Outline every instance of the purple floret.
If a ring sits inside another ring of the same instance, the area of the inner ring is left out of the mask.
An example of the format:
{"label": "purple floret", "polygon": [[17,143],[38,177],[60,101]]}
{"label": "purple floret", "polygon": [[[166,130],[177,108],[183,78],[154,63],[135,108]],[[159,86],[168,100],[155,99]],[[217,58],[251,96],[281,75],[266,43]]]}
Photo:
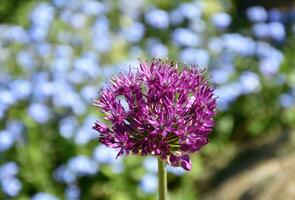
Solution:
{"label": "purple floret", "polygon": [[208,137],[214,125],[214,120],[213,118],[216,113],[216,98],[213,93],[213,88],[203,76],[203,71],[194,66],[190,66],[175,64],[171,62],[154,59],[151,63],[147,62],[142,62],[137,72],[124,74],[122,73],[112,78],[108,87],[101,89],[99,97],[94,101],[94,105],[98,107],[105,115],[106,123],[97,121],[93,128],[100,133],[99,141],[107,146],[119,149],[118,157],[130,153],[142,155],[151,155],[159,157],[171,166],[180,166],[186,170],[191,170],[191,161],[189,155],[195,152],[208,143]]}

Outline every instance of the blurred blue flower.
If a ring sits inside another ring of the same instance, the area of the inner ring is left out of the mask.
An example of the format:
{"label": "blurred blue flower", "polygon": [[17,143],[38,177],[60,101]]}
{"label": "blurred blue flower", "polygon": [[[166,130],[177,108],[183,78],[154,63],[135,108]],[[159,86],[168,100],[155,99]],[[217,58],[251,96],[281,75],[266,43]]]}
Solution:
{"label": "blurred blue flower", "polygon": [[87,157],[83,155],[79,155],[77,156],[72,158],[68,161],[68,165],[69,169],[73,172],[78,176],[83,176],[94,175],[98,170],[98,165],[95,161],[90,159]]}
{"label": "blurred blue flower", "polygon": [[63,182],[69,184],[75,182],[76,178],[76,174],[66,166],[64,165],[59,166],[54,172],[53,175],[55,179],[56,180],[60,182]]}
{"label": "blurred blue flower", "polygon": [[48,27],[52,20],[53,20],[54,16],[54,8],[48,3],[43,3],[45,2],[37,4],[37,5],[33,10],[30,16],[30,18],[32,21],[34,25],[45,27]]}
{"label": "blurred blue flower", "polygon": [[146,170],[150,173],[157,173],[158,171],[158,161],[156,157],[150,157],[152,156],[145,158],[143,162],[143,165]]}
{"label": "blurred blue flower", "polygon": [[285,94],[282,94],[279,98],[280,105],[285,108],[287,108],[295,105],[295,97],[292,95],[288,93],[283,93]]}
{"label": "blurred blue flower", "polygon": [[28,108],[28,114],[38,123],[43,124],[47,122],[50,118],[51,113],[50,112],[49,108],[44,104],[40,103],[32,103]]}
{"label": "blurred blue flower", "polygon": [[200,37],[195,33],[187,29],[183,28],[178,28],[174,30],[172,34],[172,39],[177,45],[181,45],[185,46],[194,47],[198,46],[200,43]]}
{"label": "blurred blue flower", "polygon": [[37,26],[33,26],[27,31],[29,31],[29,35],[32,40],[37,42],[41,42],[45,41],[46,38],[48,34],[48,30],[47,27]]}
{"label": "blurred blue flower", "polygon": [[223,42],[221,38],[216,37],[212,37],[212,39],[211,37],[208,43],[208,47],[210,51],[217,54],[221,53],[221,52],[223,48]]}
{"label": "blurred blue flower", "polygon": [[232,102],[236,100],[236,98],[240,96],[241,92],[241,87],[239,83],[230,83],[217,88],[216,87],[215,94],[218,97],[217,102],[217,106],[220,111],[223,111],[227,109]]}
{"label": "blurred blue flower", "polygon": [[184,16],[189,19],[193,19],[200,18],[202,14],[202,10],[201,7],[196,4],[192,3],[184,3],[180,5],[178,9],[179,9],[183,16]]}
{"label": "blurred blue flower", "polygon": [[57,7],[63,7],[67,5],[68,1],[69,0],[52,0],[53,4]]}
{"label": "blurred blue flower", "polygon": [[76,144],[81,145],[85,145],[91,141],[92,139],[96,139],[97,137],[98,136],[94,134],[94,130],[93,132],[89,127],[91,127],[90,125],[88,128],[82,127],[77,130],[74,140]]}
{"label": "blurred blue flower", "polygon": [[116,159],[117,154],[118,152],[103,145],[99,145],[94,149],[93,154],[93,159],[99,164],[110,164],[113,172],[116,173],[121,173],[124,169],[124,167],[121,159]]}
{"label": "blurred blue flower", "polygon": [[180,9],[175,9],[171,11],[169,15],[170,16],[169,20],[170,18],[170,23],[173,25],[177,25],[181,24],[184,20],[184,16],[181,11]]}
{"label": "blurred blue flower", "polygon": [[6,89],[0,89],[0,94],[1,104],[2,104],[6,107],[8,107],[14,104],[15,102],[15,100],[12,93],[10,93],[12,92]]}
{"label": "blurred blue flower", "polygon": [[74,63],[74,68],[80,72],[81,73],[93,78],[97,77],[99,75],[100,71],[97,62],[98,64],[98,62],[97,58],[92,55],[86,54],[85,55],[77,59],[76,60]]}
{"label": "blurred blue flower", "polygon": [[264,7],[260,6],[254,6],[252,7],[251,7],[246,10],[246,14],[248,18],[251,22],[262,22],[267,20],[267,12]]}
{"label": "blurred blue flower", "polygon": [[267,59],[263,59],[259,61],[259,69],[261,73],[267,76],[271,76],[276,74],[278,71],[280,67],[280,63],[281,64],[278,60],[271,58]]}
{"label": "blurred blue flower", "polygon": [[202,19],[197,18],[192,20],[189,23],[189,29],[198,33],[203,32],[206,30],[206,25],[207,23]]}
{"label": "blurred blue flower", "polygon": [[127,15],[133,19],[138,19],[143,10],[145,4],[145,0],[136,0],[138,1],[130,0],[119,0],[119,7],[122,12],[122,13]]}
{"label": "blurred blue flower", "polygon": [[5,179],[1,181],[1,184],[3,192],[12,197],[16,197],[19,193],[22,187],[22,185],[20,181],[16,178],[8,178],[10,179]]}
{"label": "blurred blue flower", "polygon": [[96,51],[97,50],[99,52],[106,52],[110,50],[112,46],[111,39],[110,41],[109,24],[109,20],[105,17],[98,17],[95,22],[92,28],[92,35],[93,45]]}
{"label": "blurred blue flower", "polygon": [[32,70],[35,66],[36,64],[35,57],[32,52],[28,49],[23,49],[25,50],[22,50],[17,53],[16,60],[19,65],[24,68],[28,70]]}
{"label": "blurred blue flower", "polygon": [[10,86],[10,90],[14,99],[19,100],[23,100],[28,98],[32,91],[32,87],[30,82],[27,80],[22,79],[18,79],[11,82]]}
{"label": "blurred blue flower", "polygon": [[108,5],[107,7],[106,3],[93,0],[86,0],[88,1],[84,1],[82,6],[82,10],[84,14],[92,16],[90,15],[97,15],[101,14],[99,15],[105,14],[108,10]]}
{"label": "blurred blue flower", "polygon": [[182,176],[186,171],[181,167],[175,167],[168,165],[166,166],[167,172],[168,172],[173,174],[177,176]]}
{"label": "blurred blue flower", "polygon": [[2,152],[6,151],[11,148],[11,147],[13,144],[15,139],[13,134],[6,130],[2,130],[1,132],[0,130],[0,152]]}
{"label": "blurred blue flower", "polygon": [[270,9],[268,13],[269,17],[269,20],[273,22],[273,21],[278,22],[282,22],[283,20],[283,15],[279,10],[275,9],[271,9],[271,11]]}
{"label": "blurred blue flower", "polygon": [[247,94],[255,92],[258,92],[261,88],[261,84],[259,78],[259,76],[253,72],[249,71],[242,72],[239,78],[239,81],[241,89],[241,91],[243,94]]}
{"label": "blurred blue flower", "polygon": [[155,28],[161,29],[165,29],[168,28],[169,24],[169,16],[167,12],[163,10],[157,9],[152,9],[145,13],[145,19],[148,24]]}
{"label": "blurred blue flower", "polygon": [[26,30],[24,30],[24,28],[20,26],[13,26],[5,29],[7,30],[4,32],[5,36],[6,39],[14,43],[19,43],[23,44],[28,42],[29,39]]}
{"label": "blurred blue flower", "polygon": [[149,54],[153,57],[160,58],[167,58],[168,54],[168,49],[164,44],[157,42],[155,42],[151,44],[148,44],[148,50]]}
{"label": "blurred blue flower", "polygon": [[18,173],[19,172],[19,168],[17,164],[13,162],[8,162],[0,166],[0,183],[2,180],[14,178]]}
{"label": "blurred blue flower", "polygon": [[58,200],[60,199],[48,193],[40,192],[36,194],[30,199],[33,200]]}
{"label": "blurred blue flower", "polygon": [[252,31],[255,37],[256,36],[258,38],[265,38],[269,37],[269,28],[268,24],[264,23],[257,23],[252,26]]}
{"label": "blurred blue flower", "polygon": [[83,98],[85,101],[85,102],[89,103],[92,102],[93,99],[98,95],[98,91],[96,87],[92,86],[88,85],[90,86],[86,86],[81,89],[80,93]]}
{"label": "blurred blue flower", "polygon": [[254,54],[255,52],[255,42],[253,39],[249,37],[245,37],[239,34],[235,33],[231,33],[227,34],[224,34],[222,38],[223,38],[224,46],[229,50],[242,56],[249,56]]}
{"label": "blurred blue flower", "polygon": [[70,58],[73,54],[73,48],[71,46],[63,44],[63,45],[60,44],[56,46],[54,52],[57,57],[66,58]]}
{"label": "blurred blue flower", "polygon": [[201,68],[205,68],[208,66],[210,57],[208,52],[206,50],[202,49],[200,49],[186,48],[180,52],[180,59],[184,62],[190,64],[194,64],[200,66]]}
{"label": "blurred blue flower", "polygon": [[93,159],[97,162],[101,164],[111,164],[117,161],[116,157],[118,153],[114,150],[106,147],[107,146],[101,145],[99,145],[94,149],[93,154]]}
{"label": "blurred blue flower", "polygon": [[78,186],[76,185],[69,185],[68,187],[67,185],[65,192],[65,196],[66,200],[79,200],[80,198],[80,190]]}
{"label": "blurred blue flower", "polygon": [[73,28],[78,29],[80,29],[84,27],[86,23],[87,19],[87,18],[84,14],[80,13],[76,13],[72,15],[69,21],[69,22]]}
{"label": "blurred blue flower", "polygon": [[62,73],[66,73],[69,68],[70,68],[71,64],[71,60],[70,60],[67,58],[56,58],[56,59],[52,61],[52,70],[55,74],[53,75],[60,75]]}
{"label": "blurred blue flower", "polygon": [[140,182],[140,188],[141,188],[143,192],[148,193],[155,193],[158,187],[158,179],[156,175],[154,174],[147,174],[143,176]]}
{"label": "blurred blue flower", "polygon": [[45,42],[43,43],[38,43],[36,47],[38,55],[42,57],[44,57],[48,56],[51,52],[51,45]]}
{"label": "blurred blue flower", "polygon": [[143,24],[139,22],[133,22],[131,26],[125,27],[123,28],[122,33],[124,37],[125,38],[130,42],[136,42],[140,41],[143,37],[145,32],[145,28]]}
{"label": "blurred blue flower", "polygon": [[232,20],[230,15],[224,12],[220,12],[215,14],[214,14],[211,19],[212,22],[215,27],[220,30],[224,30],[230,26]]}
{"label": "blurred blue flower", "polygon": [[215,69],[211,70],[212,81],[218,84],[222,84],[227,82],[232,74],[233,74],[234,70],[234,67],[230,65],[225,66],[227,67],[218,68],[220,69]]}
{"label": "blurred blue flower", "polygon": [[59,121],[59,131],[61,135],[65,138],[72,138],[76,129],[77,125],[77,121],[75,117],[71,116],[69,117],[64,118]]}
{"label": "blurred blue flower", "polygon": [[269,34],[272,39],[276,41],[282,41],[284,40],[286,35],[285,28],[283,24],[279,22],[272,22],[270,23],[269,24]]}

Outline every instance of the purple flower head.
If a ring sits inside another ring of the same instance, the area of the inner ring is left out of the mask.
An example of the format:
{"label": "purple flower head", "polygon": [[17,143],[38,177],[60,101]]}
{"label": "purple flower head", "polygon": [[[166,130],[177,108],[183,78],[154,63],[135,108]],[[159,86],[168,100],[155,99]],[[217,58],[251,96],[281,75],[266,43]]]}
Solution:
{"label": "purple flower head", "polygon": [[93,128],[100,133],[99,141],[107,146],[119,149],[118,157],[130,153],[142,155],[151,155],[159,157],[171,166],[180,166],[186,170],[191,170],[191,162],[189,154],[197,151],[203,146],[208,143],[208,136],[214,126],[214,122],[213,118],[216,112],[216,98],[213,93],[213,89],[203,75],[203,71],[193,66],[179,65],[172,62],[155,59],[151,62],[142,62],[136,73],[130,71],[126,74],[122,73],[112,78],[108,87],[101,89],[99,97],[94,101],[94,105],[98,107],[105,115],[106,123],[97,121]]}

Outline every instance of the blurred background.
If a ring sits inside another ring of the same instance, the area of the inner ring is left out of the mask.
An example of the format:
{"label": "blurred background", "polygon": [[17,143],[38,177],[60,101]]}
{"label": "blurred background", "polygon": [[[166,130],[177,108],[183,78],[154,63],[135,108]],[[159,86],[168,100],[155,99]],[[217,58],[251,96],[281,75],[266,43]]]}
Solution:
{"label": "blurred background", "polygon": [[193,156],[193,170],[185,174],[182,169],[168,167],[169,191],[171,200],[222,199],[226,200],[245,199],[267,199],[282,200],[295,199],[295,82],[295,6],[293,0],[231,0],[197,0],[191,1],[161,0],[116,0],[112,1],[78,0],[1,0],[0,9],[0,199],[35,200],[93,200],[151,200],[156,198],[157,182],[157,162],[154,158],[130,156],[115,160],[116,153],[97,143],[97,134],[91,129],[94,122],[99,116],[98,111],[91,105],[92,99],[96,97],[99,89],[111,75],[138,66],[138,58],[149,59],[153,57],[164,58],[196,64],[205,69],[214,83],[218,100],[217,126],[210,137],[211,143]]}

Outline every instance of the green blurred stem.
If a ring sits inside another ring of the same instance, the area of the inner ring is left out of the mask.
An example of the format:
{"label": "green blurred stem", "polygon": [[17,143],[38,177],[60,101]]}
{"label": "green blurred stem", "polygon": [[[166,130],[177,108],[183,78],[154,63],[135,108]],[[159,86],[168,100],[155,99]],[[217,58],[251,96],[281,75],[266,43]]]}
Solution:
{"label": "green blurred stem", "polygon": [[167,200],[167,173],[165,168],[165,164],[159,157],[158,160],[158,184],[159,182],[158,188],[159,196],[159,200]]}

